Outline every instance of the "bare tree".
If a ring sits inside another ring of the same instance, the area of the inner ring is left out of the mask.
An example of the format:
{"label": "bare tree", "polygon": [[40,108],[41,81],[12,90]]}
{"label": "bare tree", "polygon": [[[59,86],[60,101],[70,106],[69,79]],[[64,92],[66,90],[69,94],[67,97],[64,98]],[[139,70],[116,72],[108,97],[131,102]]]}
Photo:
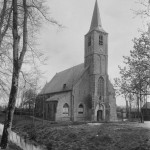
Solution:
{"label": "bare tree", "polygon": [[11,20],[10,22],[11,18],[12,10],[12,6],[10,0],[2,0],[4,1],[0,2],[2,6],[3,5],[0,16],[0,56],[2,55],[2,51],[1,51],[2,49],[1,48],[2,42],[7,33],[8,30],[10,26]]}
{"label": "bare tree", "polygon": [[31,88],[30,88],[23,92],[22,98],[23,96],[23,102],[22,100],[21,106],[23,107],[27,106],[29,110],[27,111],[29,111],[29,115],[31,115],[31,111],[32,112],[34,108],[36,95],[37,95],[35,90]]}
{"label": "bare tree", "polygon": [[13,0],[12,2],[13,10],[13,27],[12,31],[13,37],[13,69],[12,80],[12,84],[10,92],[9,101],[7,110],[6,115],[3,132],[1,142],[1,147],[2,149],[6,149],[8,141],[8,140],[11,130],[12,123],[15,106],[17,93],[18,88],[18,84],[19,74],[22,64],[23,59],[27,48],[27,15],[26,0],[23,1],[24,11],[24,18],[23,37],[23,41],[24,45],[19,57],[19,47],[20,37],[18,34],[18,15],[17,0]]}
{"label": "bare tree", "polygon": [[[6,115],[3,132],[0,146],[2,149],[6,149],[8,144],[8,141],[11,129],[13,117],[16,101],[19,83],[19,74],[21,73],[24,79],[24,80],[28,81],[27,80],[23,71],[22,70],[22,66],[23,64],[27,64],[29,63],[24,60],[29,59],[24,55],[36,56],[37,54],[31,45],[32,45],[33,41],[30,39],[33,39],[35,31],[37,31],[41,26],[43,19],[45,19],[53,24],[60,26],[62,26],[52,19],[48,19],[47,15],[45,14],[47,10],[47,8],[43,6],[44,1],[40,0],[24,0],[20,1],[16,0],[12,0],[12,22],[12,27],[9,29],[12,30],[12,37],[10,37],[10,46],[11,44],[13,50],[13,54],[11,58],[11,52],[10,55],[10,60],[12,60],[11,65],[12,63],[13,68],[14,69],[9,71],[12,72],[12,79],[9,97],[8,107],[7,108]],[[1,43],[5,41],[3,37],[1,39]],[[4,7],[3,8],[7,5],[6,4],[2,6]],[[28,32],[29,29],[32,32]],[[34,61],[34,56],[33,58],[33,63]],[[3,22],[0,23],[3,25]],[[11,43],[11,39],[12,41],[12,46]],[[39,55],[36,57],[39,58]],[[9,40],[7,37],[7,41]],[[35,62],[34,65],[36,65]],[[9,21],[8,24],[10,23]]]}

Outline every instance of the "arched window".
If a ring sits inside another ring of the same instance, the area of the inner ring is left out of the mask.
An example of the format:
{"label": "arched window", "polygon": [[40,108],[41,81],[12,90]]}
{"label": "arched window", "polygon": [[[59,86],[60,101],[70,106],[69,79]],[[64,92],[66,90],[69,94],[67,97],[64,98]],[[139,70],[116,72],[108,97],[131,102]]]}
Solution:
{"label": "arched window", "polygon": [[103,36],[101,34],[99,37],[99,45],[103,45]]}
{"label": "arched window", "polygon": [[78,113],[81,114],[83,114],[84,110],[84,108],[83,104],[80,104],[78,109]]}
{"label": "arched window", "polygon": [[100,77],[98,81],[98,91],[97,92],[99,96],[99,99],[102,100],[104,96],[104,81],[103,77]]}
{"label": "arched window", "polygon": [[69,116],[69,106],[66,102],[63,106],[63,114],[68,114]]}

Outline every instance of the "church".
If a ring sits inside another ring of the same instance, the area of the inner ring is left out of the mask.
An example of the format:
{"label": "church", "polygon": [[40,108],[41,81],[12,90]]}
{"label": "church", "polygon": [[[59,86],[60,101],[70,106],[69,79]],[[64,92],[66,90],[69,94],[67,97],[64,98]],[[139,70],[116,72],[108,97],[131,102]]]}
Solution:
{"label": "church", "polygon": [[45,85],[39,94],[36,100],[35,109],[36,116],[52,121],[108,121],[106,122],[113,121],[117,121],[116,108],[116,104],[115,91],[112,84],[109,80],[108,71],[108,33],[104,30],[102,26],[98,4],[96,0],[92,19],[90,28],[88,32],[85,36],[85,40],[84,45],[85,43],[84,54],[84,63],[78,65],[60,72],[53,77],[50,82]]}

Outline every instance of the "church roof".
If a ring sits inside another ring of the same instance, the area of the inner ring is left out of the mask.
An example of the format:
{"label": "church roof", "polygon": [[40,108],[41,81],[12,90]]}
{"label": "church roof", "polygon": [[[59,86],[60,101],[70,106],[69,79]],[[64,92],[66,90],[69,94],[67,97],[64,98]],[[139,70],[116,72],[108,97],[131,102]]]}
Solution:
{"label": "church roof", "polygon": [[90,30],[89,32],[93,30],[97,30],[100,31],[105,32],[103,28],[102,29],[102,25],[100,15],[98,4],[97,0],[96,0],[94,10],[92,19],[91,23]]}
{"label": "church roof", "polygon": [[73,67],[60,72],[55,75],[50,82],[46,84],[40,93],[41,94],[45,94],[59,92],[70,90],[72,89],[73,85],[75,85],[75,84],[79,79],[83,73],[87,68],[84,68],[84,64],[80,64],[78,65]]}

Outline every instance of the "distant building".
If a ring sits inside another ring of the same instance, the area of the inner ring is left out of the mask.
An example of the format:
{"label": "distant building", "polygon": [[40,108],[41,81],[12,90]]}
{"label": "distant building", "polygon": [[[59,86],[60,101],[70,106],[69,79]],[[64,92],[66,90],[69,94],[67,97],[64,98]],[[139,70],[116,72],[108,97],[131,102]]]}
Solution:
{"label": "distant building", "polygon": [[150,102],[146,102],[143,106],[142,109],[142,113],[145,121],[149,120],[150,122]]}
{"label": "distant building", "polygon": [[40,117],[44,116],[43,117],[48,120],[59,121],[83,121],[87,120],[94,121],[116,121],[117,117],[116,112],[116,106],[115,91],[112,84],[110,83],[108,75],[108,34],[102,27],[100,15],[97,1],[96,1],[91,24],[90,29],[85,36],[85,50],[84,63],[73,67],[58,73],[54,76],[50,82],[46,84],[40,93],[37,99],[36,104],[36,115]]}

